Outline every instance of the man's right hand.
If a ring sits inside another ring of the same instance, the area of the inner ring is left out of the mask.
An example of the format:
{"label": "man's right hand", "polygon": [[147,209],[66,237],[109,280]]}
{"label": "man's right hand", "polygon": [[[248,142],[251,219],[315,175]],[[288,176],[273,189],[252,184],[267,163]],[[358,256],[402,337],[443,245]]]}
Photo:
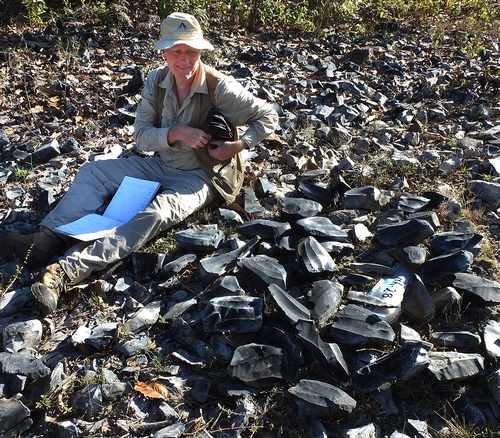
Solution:
{"label": "man's right hand", "polygon": [[177,126],[172,128],[168,132],[168,144],[172,145],[178,141],[181,141],[189,146],[194,149],[200,149],[206,147],[210,140],[210,136],[202,130],[194,128],[187,126]]}

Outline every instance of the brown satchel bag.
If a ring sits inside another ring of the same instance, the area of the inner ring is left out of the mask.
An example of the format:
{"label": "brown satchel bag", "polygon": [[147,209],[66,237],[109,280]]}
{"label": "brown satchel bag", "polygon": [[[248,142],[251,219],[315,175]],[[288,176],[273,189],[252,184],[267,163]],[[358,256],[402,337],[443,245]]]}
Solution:
{"label": "brown satchel bag", "polygon": [[[242,187],[244,179],[244,162],[241,151],[226,162],[219,162],[210,157],[206,149],[200,149],[194,151],[200,164],[207,172],[214,187],[227,204],[233,203]],[[210,105],[204,105],[204,111],[201,111],[200,120],[194,122],[195,127],[205,129],[209,106],[214,106],[214,94],[220,75],[216,70],[204,65]],[[165,88],[158,86],[168,73],[168,66],[161,70],[157,76],[157,81],[158,97],[156,102],[157,106],[157,127],[161,127],[161,118],[163,101],[165,96]],[[235,141],[238,137],[236,128],[233,131]]]}

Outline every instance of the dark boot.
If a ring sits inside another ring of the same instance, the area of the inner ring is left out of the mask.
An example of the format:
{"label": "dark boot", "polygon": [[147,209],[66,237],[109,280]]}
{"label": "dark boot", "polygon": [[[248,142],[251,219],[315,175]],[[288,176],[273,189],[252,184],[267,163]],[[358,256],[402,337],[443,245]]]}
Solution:
{"label": "dark boot", "polygon": [[15,232],[5,232],[0,235],[0,257],[6,260],[12,260],[16,258],[25,262],[29,268],[37,268],[45,266],[53,259],[63,253],[65,249],[69,246],[66,240],[47,228],[39,232],[28,234],[23,234]]}
{"label": "dark boot", "polygon": [[34,283],[31,287],[32,295],[37,302],[40,310],[43,315],[47,315],[55,311],[57,307],[60,295],[70,286],[70,280],[59,263],[53,263],[45,268],[41,273],[42,277],[40,282]]}

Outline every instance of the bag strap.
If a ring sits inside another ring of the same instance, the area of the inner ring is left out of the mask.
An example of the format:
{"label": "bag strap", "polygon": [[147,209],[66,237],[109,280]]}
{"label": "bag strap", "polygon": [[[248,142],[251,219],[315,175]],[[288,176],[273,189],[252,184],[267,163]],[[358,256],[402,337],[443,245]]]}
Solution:
{"label": "bag strap", "polygon": [[156,112],[157,114],[156,127],[159,128],[161,127],[161,121],[163,104],[165,97],[166,93],[166,89],[160,86],[160,84],[166,77],[169,71],[167,66],[166,66],[160,70],[157,76],[156,85],[158,92],[156,103]]}

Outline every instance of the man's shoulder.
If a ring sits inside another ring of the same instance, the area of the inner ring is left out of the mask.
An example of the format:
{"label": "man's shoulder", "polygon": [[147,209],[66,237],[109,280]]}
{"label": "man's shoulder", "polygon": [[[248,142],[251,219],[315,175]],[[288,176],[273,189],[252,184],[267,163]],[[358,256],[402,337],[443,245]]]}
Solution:
{"label": "man's shoulder", "polygon": [[155,68],[150,71],[147,76],[147,80],[155,83],[159,82],[164,79],[167,75],[169,70],[168,71],[168,66],[162,66]]}
{"label": "man's shoulder", "polygon": [[205,74],[209,76],[211,76],[218,80],[224,80],[226,81],[231,79],[231,77],[223,73],[211,66],[206,64],[203,64],[205,70]]}

